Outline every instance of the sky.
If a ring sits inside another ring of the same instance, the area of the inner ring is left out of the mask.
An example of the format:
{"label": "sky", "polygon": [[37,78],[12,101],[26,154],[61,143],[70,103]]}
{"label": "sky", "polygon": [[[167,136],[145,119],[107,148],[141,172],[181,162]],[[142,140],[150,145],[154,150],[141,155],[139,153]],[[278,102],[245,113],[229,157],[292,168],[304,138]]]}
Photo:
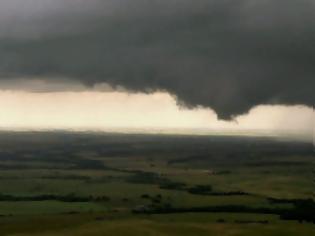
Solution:
{"label": "sky", "polygon": [[292,132],[311,137],[314,126],[313,108],[315,97],[315,0],[307,0],[134,0],[0,0],[0,127],[4,129],[43,129],[47,128],[62,129],[138,129],[189,130],[194,133],[203,130],[231,132]]}

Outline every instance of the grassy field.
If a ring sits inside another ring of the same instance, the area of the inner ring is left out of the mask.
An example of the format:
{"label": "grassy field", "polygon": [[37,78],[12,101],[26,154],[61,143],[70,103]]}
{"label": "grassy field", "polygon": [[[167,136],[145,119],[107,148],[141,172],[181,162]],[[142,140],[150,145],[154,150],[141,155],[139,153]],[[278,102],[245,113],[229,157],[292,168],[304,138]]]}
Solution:
{"label": "grassy field", "polygon": [[315,235],[315,229],[313,213],[315,209],[314,199],[315,161],[312,146],[308,144],[262,138],[170,136],[67,133],[57,132],[53,133],[4,132],[0,133],[0,235],[223,235]]}

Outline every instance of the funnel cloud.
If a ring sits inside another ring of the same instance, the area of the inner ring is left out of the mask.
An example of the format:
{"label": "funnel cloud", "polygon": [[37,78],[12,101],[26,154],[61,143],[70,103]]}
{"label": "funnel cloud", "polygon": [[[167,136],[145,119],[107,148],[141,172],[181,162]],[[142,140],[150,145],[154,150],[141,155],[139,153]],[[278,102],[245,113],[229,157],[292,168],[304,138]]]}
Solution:
{"label": "funnel cloud", "polygon": [[[88,0],[1,0],[0,5],[0,80],[39,79],[48,81],[65,78],[88,87],[106,83],[113,87],[122,87],[130,91],[145,92],[166,91],[174,95],[180,104],[190,107],[202,106],[213,108],[221,119],[229,119],[249,111],[252,107],[265,104],[300,105],[314,106],[315,97],[315,2],[311,0],[183,0]],[[63,90],[71,90],[68,85]]]}

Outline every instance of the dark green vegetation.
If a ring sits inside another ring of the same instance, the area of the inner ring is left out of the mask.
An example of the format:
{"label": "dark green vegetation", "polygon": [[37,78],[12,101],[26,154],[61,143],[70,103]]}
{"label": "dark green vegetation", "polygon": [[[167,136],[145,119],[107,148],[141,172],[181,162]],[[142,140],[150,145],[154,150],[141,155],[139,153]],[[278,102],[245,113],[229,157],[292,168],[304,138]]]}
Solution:
{"label": "dark green vegetation", "polygon": [[4,132],[0,133],[0,235],[223,235],[315,235],[315,201],[314,185],[315,175],[313,147],[309,144],[275,140],[263,138],[227,137],[214,136],[210,137],[138,135],[98,134],[51,132],[53,133]]}

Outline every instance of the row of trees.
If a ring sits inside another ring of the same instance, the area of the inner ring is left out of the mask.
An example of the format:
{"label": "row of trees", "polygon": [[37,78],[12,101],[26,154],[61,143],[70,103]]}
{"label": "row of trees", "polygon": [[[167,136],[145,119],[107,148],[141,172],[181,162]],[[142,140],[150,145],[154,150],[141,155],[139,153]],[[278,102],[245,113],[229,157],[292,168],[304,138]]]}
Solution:
{"label": "row of trees", "polygon": [[101,202],[110,201],[110,198],[106,196],[96,196],[98,197],[92,196],[76,196],[75,194],[59,195],[46,194],[42,195],[28,196],[17,196],[0,194],[0,201],[16,201],[14,202],[23,201],[46,201],[51,200],[65,202]]}
{"label": "row of trees", "polygon": [[279,207],[258,207],[258,208],[240,205],[209,206],[203,207],[179,208],[172,207],[170,204],[162,204],[158,206],[156,205],[150,205],[143,207],[137,208],[132,212],[140,214],[142,213],[147,214],[162,214],[179,213],[202,212],[207,212],[218,213],[222,212],[227,213],[249,213],[268,214],[272,214],[279,215],[281,219],[286,220],[296,220],[300,222],[311,222],[315,224],[315,202],[311,199],[299,199],[295,200],[277,199],[273,199],[277,203],[292,203],[293,207],[288,209]]}

